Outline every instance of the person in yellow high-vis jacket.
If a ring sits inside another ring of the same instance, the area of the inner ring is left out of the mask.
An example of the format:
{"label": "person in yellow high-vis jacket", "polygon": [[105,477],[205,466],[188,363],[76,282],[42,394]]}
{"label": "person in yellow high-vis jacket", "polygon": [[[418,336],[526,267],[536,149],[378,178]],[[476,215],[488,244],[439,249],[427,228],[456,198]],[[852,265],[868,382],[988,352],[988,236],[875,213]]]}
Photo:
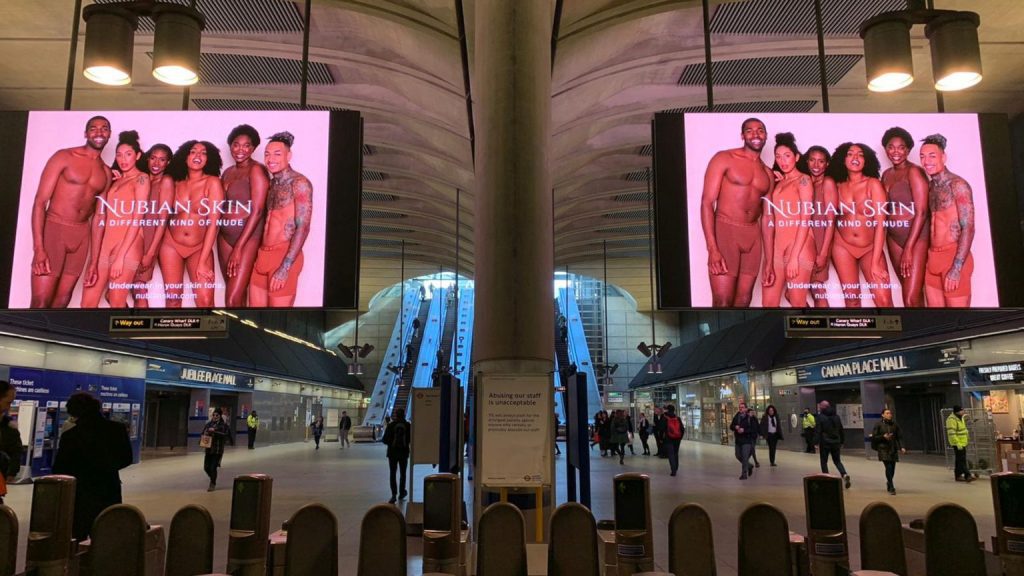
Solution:
{"label": "person in yellow high-vis jacket", "polygon": [[805,438],[805,453],[815,453],[814,430],[816,426],[816,421],[815,417],[808,408],[805,408],[801,419],[802,436]]}
{"label": "person in yellow high-vis jacket", "polygon": [[954,449],[955,459],[955,480],[959,482],[970,482],[974,480],[967,466],[966,450],[969,440],[969,434],[965,423],[963,419],[963,408],[956,404],[953,408],[953,413],[946,419],[946,427],[947,439],[950,445]]}
{"label": "person in yellow high-vis jacket", "polygon": [[248,449],[254,449],[254,444],[259,425],[259,418],[256,411],[254,409],[248,416],[246,420],[248,439]]}

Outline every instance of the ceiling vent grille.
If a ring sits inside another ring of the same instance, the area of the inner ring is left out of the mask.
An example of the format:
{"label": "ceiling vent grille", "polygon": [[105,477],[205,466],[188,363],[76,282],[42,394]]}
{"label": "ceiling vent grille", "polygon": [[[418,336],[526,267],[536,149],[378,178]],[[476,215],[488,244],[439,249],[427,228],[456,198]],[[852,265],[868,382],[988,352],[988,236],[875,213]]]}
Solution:
{"label": "ceiling vent grille", "polygon": [[[219,111],[253,110],[258,111],[297,111],[302,109],[299,103],[276,101],[233,99],[195,98],[190,101],[198,110]],[[318,105],[307,105],[307,110],[322,111],[338,111],[345,110],[344,108],[330,107]]]}
{"label": "ceiling vent grille", "polygon": [[370,191],[362,191],[362,200],[369,202],[393,202],[398,201],[399,197],[397,195]]}
{"label": "ceiling vent grille", "polygon": [[[710,28],[713,34],[792,35],[815,35],[816,31],[814,4],[809,0],[750,0],[720,4],[711,19]],[[822,3],[823,32],[830,36],[857,36],[860,23],[883,12],[907,9],[907,0],[827,0]]]}
{"label": "ceiling vent grille", "polygon": [[648,194],[645,190],[641,192],[634,192],[615,195],[613,199],[615,202],[628,203],[637,203],[642,202],[646,203],[648,199]]}
{"label": "ceiling vent grille", "polygon": [[[298,6],[295,2],[280,0],[197,0],[196,7],[206,18],[205,31],[209,33],[246,33],[257,34],[280,33],[301,33],[303,29],[303,18]],[[150,17],[139,18],[139,32],[154,33],[154,23]],[[190,6],[191,0],[160,0],[163,2]],[[108,4],[121,2],[125,0],[93,0],[97,4]]]}
{"label": "ceiling vent grille", "polygon": [[375,170],[364,169],[362,177],[364,182],[382,182],[388,179],[388,175],[383,172]]}
{"label": "ceiling vent grille", "polygon": [[607,242],[608,247],[611,248],[648,247],[648,239],[643,238],[641,239],[609,239]]}
{"label": "ceiling vent grille", "polygon": [[[361,241],[361,245],[366,246],[382,248],[400,248],[403,241],[400,239],[386,239],[364,238]],[[405,241],[405,246],[407,247],[419,245],[417,243]]]}
{"label": "ceiling vent grille", "polygon": [[634,219],[639,220],[641,219],[646,220],[648,217],[648,210],[628,210],[630,211],[615,212],[602,215],[604,218],[617,219]]}
{"label": "ceiling vent grille", "polygon": [[[203,53],[200,59],[200,79],[203,84],[214,85],[296,85],[301,83],[302,71],[301,60],[244,55],[216,53]],[[327,65],[321,62],[310,61],[308,81],[310,85],[333,85],[335,81]]]}
{"label": "ceiling vent grille", "polygon": [[368,210],[362,210],[362,218],[367,219],[399,219],[407,217],[404,214],[379,210],[366,209]]}
{"label": "ceiling vent grille", "polygon": [[649,232],[648,226],[645,224],[641,225],[636,225],[604,229],[600,231],[603,234],[626,235],[642,235],[646,236]]}
{"label": "ceiling vent grille", "polygon": [[397,258],[401,255],[399,251],[371,250],[364,250],[360,253],[362,257],[371,258]]}
{"label": "ceiling vent grille", "polygon": [[406,229],[386,226],[374,225],[365,225],[361,227],[363,233],[370,234],[383,234],[404,235],[413,233],[411,229]]}
{"label": "ceiling vent grille", "polygon": [[645,144],[647,145],[640,146],[637,150],[637,155],[644,157],[651,157],[653,154],[653,144]]}
{"label": "ceiling vent grille", "polygon": [[[713,82],[717,86],[815,86],[819,84],[820,78],[818,56],[802,55],[715,61],[712,65]],[[827,55],[825,59],[827,83],[834,86],[862,59],[862,55]],[[705,84],[705,63],[686,65],[678,81],[679,86],[696,86]]]}
{"label": "ceiling vent grille", "polygon": [[623,175],[623,180],[631,182],[646,182],[648,175],[648,168],[637,170],[627,173]]}
{"label": "ceiling vent grille", "polygon": [[362,152],[364,157],[367,156],[372,156],[377,154],[377,148],[367,144],[362,145]]}
{"label": "ceiling vent grille", "polygon": [[[726,103],[715,105],[715,112],[729,112],[736,113],[740,112],[757,113],[794,113],[807,112],[813,109],[817,104],[817,100],[798,100],[794,101],[771,101]],[[688,107],[665,110],[664,113],[686,113],[709,112],[706,105]]]}

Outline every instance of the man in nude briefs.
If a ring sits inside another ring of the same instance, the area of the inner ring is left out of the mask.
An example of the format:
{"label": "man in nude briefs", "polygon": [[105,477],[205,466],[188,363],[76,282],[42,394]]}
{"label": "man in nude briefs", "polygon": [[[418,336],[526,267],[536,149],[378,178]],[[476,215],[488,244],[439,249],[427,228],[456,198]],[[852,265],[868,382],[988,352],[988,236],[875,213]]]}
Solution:
{"label": "man in nude briefs", "polygon": [[33,248],[30,307],[35,308],[66,308],[85,266],[89,251],[91,221],[95,210],[96,198],[110,186],[112,176],[110,168],[104,164],[100,156],[111,135],[110,122],[100,115],[89,119],[85,128],[85,145],[59,150],[48,161],[42,173],[32,209],[31,219]]}
{"label": "man in nude briefs", "polygon": [[307,178],[291,168],[293,136],[288,131],[272,135],[265,149],[265,165],[271,176],[271,182],[267,197],[267,213],[263,237],[250,282],[248,306],[253,307],[289,307],[293,305],[297,290],[298,278],[303,266],[303,245],[309,233],[312,213],[312,186]]}
{"label": "man in nude briefs", "polygon": [[924,138],[920,151],[921,166],[929,178],[929,209],[931,213],[930,240],[926,265],[925,287],[926,303],[927,307],[969,307],[971,298],[971,281],[974,265],[971,247],[975,233],[975,212],[971,187],[965,180],[947,169],[946,138],[940,134],[934,134]]}
{"label": "man in nude briefs", "polygon": [[[749,307],[752,298],[753,290],[761,262],[762,242],[768,254],[772,253],[773,232],[761,221],[762,199],[773,190],[774,175],[759,157],[767,138],[766,128],[763,122],[751,117],[741,124],[742,147],[717,152],[712,158],[706,170],[701,205],[701,221],[708,252],[708,265],[713,307]],[[775,280],[770,258],[768,257],[762,281],[765,286],[771,286]]]}

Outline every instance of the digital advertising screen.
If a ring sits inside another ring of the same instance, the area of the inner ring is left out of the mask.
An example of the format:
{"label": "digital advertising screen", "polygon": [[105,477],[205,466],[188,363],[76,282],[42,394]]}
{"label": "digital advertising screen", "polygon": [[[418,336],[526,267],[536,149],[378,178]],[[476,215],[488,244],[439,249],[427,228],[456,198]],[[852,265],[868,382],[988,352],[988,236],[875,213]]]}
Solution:
{"label": "digital advertising screen", "polygon": [[[17,168],[10,159],[0,169],[5,174],[3,193],[16,204],[10,255],[8,309],[102,308],[272,308],[349,307],[354,304],[358,277],[358,238],[361,177],[361,121],[356,113],[297,111],[35,111],[4,114],[3,125],[24,123],[23,153]],[[327,244],[343,257],[326,260]]]}
{"label": "digital advertising screen", "polygon": [[[655,116],[655,200],[660,299],[663,308],[850,308],[999,307],[1007,278],[998,274],[1000,258],[1019,251],[1016,241],[994,234],[989,169],[992,164],[978,114],[732,114],[698,113]],[[1011,251],[994,250],[993,237],[1014,245]]]}

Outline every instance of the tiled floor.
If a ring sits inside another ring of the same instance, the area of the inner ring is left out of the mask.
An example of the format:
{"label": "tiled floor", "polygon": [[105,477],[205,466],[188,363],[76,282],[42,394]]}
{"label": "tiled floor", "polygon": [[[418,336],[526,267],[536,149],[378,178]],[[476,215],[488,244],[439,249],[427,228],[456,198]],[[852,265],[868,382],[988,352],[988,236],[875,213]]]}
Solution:
{"label": "tiled floor", "polygon": [[[272,526],[274,530],[302,505],[311,502],[323,502],[337,515],[340,525],[341,575],[355,575],[360,523],[366,509],[390,497],[383,445],[360,444],[341,451],[336,444],[326,444],[316,452],[311,442],[259,447],[252,452],[242,448],[228,449],[221,472],[220,489],[208,494],[201,454],[149,459],[122,472],[125,502],[140,507],[150,523],[168,526],[172,515],[185,504],[194,503],[207,507],[215,517],[217,550],[214,567],[220,571],[225,565],[231,479],[238,474],[261,472],[274,476]],[[758,450],[762,465],[749,480],[738,481],[739,469],[731,448],[685,441],[681,450],[680,476],[669,477],[667,461],[656,457],[628,456],[622,467],[615,458],[601,458],[595,450],[592,454],[593,511],[598,519],[613,517],[611,477],[626,470],[651,474],[653,524],[655,528],[655,558],[659,567],[667,566],[666,523],[676,505],[683,502],[699,502],[708,510],[712,519],[720,576],[735,575],[736,565],[737,518],[744,508],[753,502],[769,502],[786,513],[792,531],[803,532],[805,524],[801,477],[818,471],[818,455],[780,451],[777,468],[768,467],[766,449]],[[880,500],[891,503],[905,520],[923,517],[931,506],[940,502],[956,502],[972,512],[985,542],[994,532],[994,518],[988,479],[970,484],[954,483],[951,472],[938,465],[903,462],[897,467],[897,496],[887,495],[881,462],[848,455],[844,461],[854,482],[845,499],[853,567],[858,565],[858,514],[869,503]],[[32,486],[12,486],[7,501],[20,518],[19,569],[23,564]],[[557,457],[558,503],[565,501],[564,456]],[[420,466],[416,468],[417,479],[430,472],[430,467]],[[409,554],[416,554],[422,547],[410,540]],[[418,559],[412,558],[409,565],[418,570]]]}

